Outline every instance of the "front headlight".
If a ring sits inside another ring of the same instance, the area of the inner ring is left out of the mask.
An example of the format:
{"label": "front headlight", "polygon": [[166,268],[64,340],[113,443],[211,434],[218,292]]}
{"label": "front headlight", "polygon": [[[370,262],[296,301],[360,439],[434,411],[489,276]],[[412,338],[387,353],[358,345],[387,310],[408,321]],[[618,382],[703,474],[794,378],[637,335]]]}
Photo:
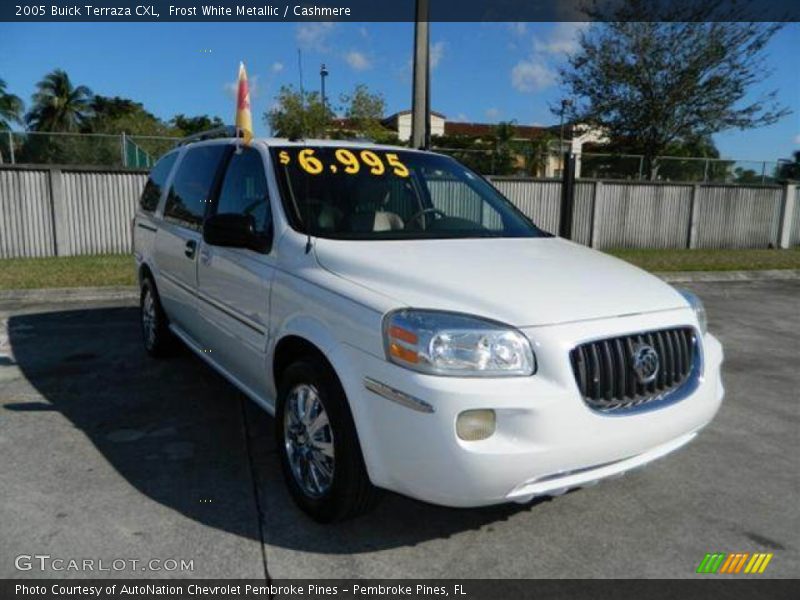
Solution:
{"label": "front headlight", "polygon": [[707,315],[703,304],[699,297],[689,290],[683,289],[676,290],[685,298],[695,313],[699,324],[701,334],[704,336],[707,332]]}
{"label": "front headlight", "polygon": [[385,349],[388,360],[401,366],[424,373],[447,376],[478,377],[529,376],[536,371],[535,357],[528,339],[516,329],[487,320],[467,315],[430,310],[403,309],[389,313],[385,318],[383,328]]}

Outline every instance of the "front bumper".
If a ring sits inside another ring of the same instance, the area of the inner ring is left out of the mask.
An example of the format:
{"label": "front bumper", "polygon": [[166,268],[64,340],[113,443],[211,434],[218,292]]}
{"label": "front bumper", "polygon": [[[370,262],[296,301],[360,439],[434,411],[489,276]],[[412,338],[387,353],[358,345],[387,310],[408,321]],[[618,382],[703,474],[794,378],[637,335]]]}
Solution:
{"label": "front bumper", "polygon": [[[723,356],[720,343],[710,334],[702,340],[703,368],[696,390],[678,402],[649,410],[603,414],[589,408],[580,397],[568,359],[570,348],[587,339],[679,325],[697,326],[692,311],[685,310],[600,321],[532,328],[524,331],[533,342],[540,369],[533,377],[484,379],[439,377],[414,373],[350,346],[341,345],[338,370],[350,402],[369,475],[375,485],[426,501],[449,506],[469,507],[513,501],[523,502],[539,495],[553,495],[637,468],[688,443],[715,416],[723,397],[720,369]],[[456,416],[465,409],[494,409],[497,421],[495,434],[483,441],[467,442],[458,439],[455,429]],[[417,411],[365,389],[364,378],[375,380],[429,404],[433,412]]]}

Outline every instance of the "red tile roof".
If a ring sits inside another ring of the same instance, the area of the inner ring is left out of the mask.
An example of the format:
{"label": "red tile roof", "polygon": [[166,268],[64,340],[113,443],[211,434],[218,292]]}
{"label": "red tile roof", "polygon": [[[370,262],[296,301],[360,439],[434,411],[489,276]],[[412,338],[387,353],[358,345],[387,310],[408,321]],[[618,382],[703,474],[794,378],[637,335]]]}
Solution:
{"label": "red tile roof", "polygon": [[[496,124],[467,122],[449,122],[445,121],[445,135],[452,136],[485,137],[494,135]],[[549,128],[514,124],[514,137],[521,138],[535,138],[544,135]]]}

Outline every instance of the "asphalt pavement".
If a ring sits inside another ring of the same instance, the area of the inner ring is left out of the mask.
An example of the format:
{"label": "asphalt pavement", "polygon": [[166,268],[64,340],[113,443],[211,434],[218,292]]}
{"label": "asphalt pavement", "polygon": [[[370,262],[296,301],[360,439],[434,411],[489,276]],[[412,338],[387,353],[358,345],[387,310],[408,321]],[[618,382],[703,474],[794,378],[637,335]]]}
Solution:
{"label": "asphalt pavement", "polygon": [[[704,299],[710,316],[710,328],[724,343],[726,400],[715,421],[687,448],[623,478],[532,504],[472,509],[441,508],[387,493],[373,514],[342,524],[323,526],[310,521],[291,502],[280,475],[273,440],[271,419],[185,349],[164,362],[149,359],[142,350],[135,303],[125,298],[92,302],[46,301],[22,304],[6,298],[0,306],[0,577],[228,577],[257,578],[429,577],[544,578],[581,577],[695,577],[695,570],[706,552],[770,552],[775,554],[763,577],[800,577],[800,368],[800,280],[686,284]],[[94,571],[69,570],[69,559],[93,560]],[[192,570],[163,570],[171,561],[192,561]],[[44,571],[29,556],[50,555]],[[114,560],[127,562],[122,570],[111,568]]]}

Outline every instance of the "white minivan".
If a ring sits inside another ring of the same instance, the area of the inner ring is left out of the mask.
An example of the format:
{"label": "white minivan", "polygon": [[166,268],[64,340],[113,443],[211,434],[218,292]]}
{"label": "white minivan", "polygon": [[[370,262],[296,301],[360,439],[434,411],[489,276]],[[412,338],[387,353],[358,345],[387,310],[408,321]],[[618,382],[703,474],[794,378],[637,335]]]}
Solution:
{"label": "white minivan", "polygon": [[141,321],[146,351],[162,357],[177,338],[275,418],[275,437],[286,482],[297,504],[316,520],[327,522],[357,515],[372,506],[381,488],[444,506],[470,507],[556,495],[641,466],[684,446],[711,420],[722,403],[721,345],[707,330],[704,308],[698,299],[625,262],[542,231],[483,178],[448,156],[396,147],[332,141],[258,139],[246,146],[238,138],[200,135],[164,156],[151,171],[134,222],[135,253],[141,290]]}

